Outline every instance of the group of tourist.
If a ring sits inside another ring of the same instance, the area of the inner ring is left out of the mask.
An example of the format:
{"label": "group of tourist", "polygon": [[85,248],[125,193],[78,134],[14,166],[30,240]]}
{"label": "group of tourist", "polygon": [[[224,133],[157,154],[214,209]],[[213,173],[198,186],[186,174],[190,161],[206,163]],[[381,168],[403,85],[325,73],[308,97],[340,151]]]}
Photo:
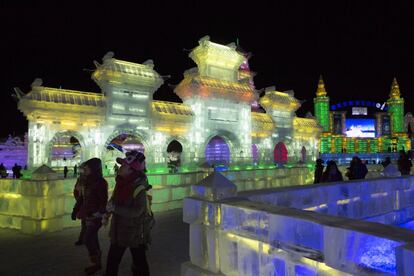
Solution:
{"label": "group of tourist", "polygon": [[[412,164],[410,151],[406,153],[403,149],[400,152],[399,158],[396,165],[391,162],[391,158],[387,157],[382,163],[383,169],[381,175],[388,177],[394,177],[402,175],[410,175]],[[339,181],[343,181],[343,177],[341,172],[338,168],[336,162],[332,160],[328,161],[325,170],[323,165],[324,161],[321,159],[317,159],[316,162],[314,178],[314,183],[333,182]],[[363,162],[358,156],[354,156],[351,161],[349,166],[346,171],[345,176],[350,180],[364,179],[368,173],[366,162]]]}
{"label": "group of tourist", "polygon": [[[15,163],[13,167],[12,168],[12,178],[19,178],[22,176],[21,169],[22,171],[22,167],[16,163]],[[1,163],[0,166],[0,177],[3,178],[7,178],[8,176],[7,168],[5,167],[3,163]]]}
{"label": "group of tourist", "polygon": [[91,263],[85,270],[88,275],[92,275],[102,269],[101,258],[102,254],[98,237],[98,232],[102,225],[107,225],[110,219],[110,247],[107,259],[105,276],[117,275],[120,262],[126,249],[129,248],[133,258],[132,275],[149,275],[149,268],[146,258],[146,249],[151,240],[150,231],[154,224],[154,220],[151,208],[151,196],[147,193],[151,189],[146,176],[145,155],[137,150],[126,153],[126,158],[117,158],[117,162],[120,166],[117,172],[115,180],[115,186],[112,196],[108,202],[108,185],[102,174],[102,163],[100,159],[93,158],[81,164],[78,169],[80,174],[75,185],[74,194],[76,201],[72,214],[72,220],[80,219],[82,227],[80,235],[76,245],[85,245],[88,251]]}

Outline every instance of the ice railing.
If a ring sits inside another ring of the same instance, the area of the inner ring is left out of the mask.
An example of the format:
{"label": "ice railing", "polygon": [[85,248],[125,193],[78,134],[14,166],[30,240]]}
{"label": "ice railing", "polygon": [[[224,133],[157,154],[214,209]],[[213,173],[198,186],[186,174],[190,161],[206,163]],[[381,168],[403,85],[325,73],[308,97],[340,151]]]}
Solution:
{"label": "ice railing", "polygon": [[193,197],[185,198],[183,211],[184,221],[190,224],[190,262],[182,265],[182,275],[191,275],[195,272],[200,274],[203,270],[226,275],[364,275],[410,275],[414,268],[414,231],[389,225],[361,220],[376,218],[387,222],[385,218],[398,223],[414,218],[413,206],[414,198],[414,177],[389,178],[346,182],[247,192],[240,193],[236,198],[235,191],[230,192],[228,182],[224,188],[218,183],[208,185],[204,184],[193,186]]}

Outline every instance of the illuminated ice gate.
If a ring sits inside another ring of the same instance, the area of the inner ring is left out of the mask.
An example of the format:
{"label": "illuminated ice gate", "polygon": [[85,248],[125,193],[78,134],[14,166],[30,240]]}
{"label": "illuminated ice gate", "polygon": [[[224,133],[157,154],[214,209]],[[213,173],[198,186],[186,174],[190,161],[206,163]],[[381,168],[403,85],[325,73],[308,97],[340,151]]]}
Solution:
{"label": "illuminated ice gate", "polygon": [[[111,52],[104,56],[102,64],[95,62],[96,68],[92,74],[92,79],[101,87],[102,93],[92,93],[47,87],[38,78],[32,85],[32,90],[26,94],[17,89],[17,95],[20,99],[18,107],[25,115],[29,122],[28,153],[28,168],[36,168],[43,164],[54,167],[72,166],[93,157],[103,158],[108,169],[112,169],[115,158],[123,153],[119,151],[107,151],[112,141],[121,135],[126,135],[145,151],[147,158],[147,164],[151,172],[165,172],[168,157],[167,148],[171,141],[177,141],[182,145],[181,162],[181,172],[192,171],[204,165],[224,165],[233,168],[237,168],[255,165],[272,164],[276,159],[282,162],[313,161],[318,152],[317,139],[321,129],[314,118],[297,118],[294,113],[300,106],[300,102],[293,96],[293,92],[280,92],[270,89],[259,101],[267,113],[254,111],[257,104],[258,96],[253,83],[253,74],[249,69],[247,55],[236,50],[235,44],[223,45],[210,42],[208,37],[203,37],[189,55],[198,66],[184,72],[184,78],[175,88],[175,93],[182,99],[183,103],[175,103],[152,100],[153,93],[164,83],[163,78],[153,68],[155,64],[150,60],[140,64],[115,59]],[[79,146],[73,154],[66,151],[71,139],[75,139]],[[212,151],[211,143],[219,148]]]}
{"label": "illuminated ice gate", "polygon": [[374,179],[346,182],[241,192],[236,195],[236,185],[217,173],[192,188],[193,196],[184,200],[184,221],[190,224],[190,262],[182,264],[182,275],[360,275],[413,275],[414,267],[414,231],[391,225],[400,225],[414,220],[414,176],[383,179]]}

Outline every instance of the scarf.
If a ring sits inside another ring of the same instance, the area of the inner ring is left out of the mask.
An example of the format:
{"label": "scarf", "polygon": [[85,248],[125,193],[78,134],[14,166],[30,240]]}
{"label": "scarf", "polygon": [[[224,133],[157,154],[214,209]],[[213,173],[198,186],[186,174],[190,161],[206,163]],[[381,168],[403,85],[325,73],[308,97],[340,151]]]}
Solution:
{"label": "scarf", "polygon": [[143,173],[136,171],[135,171],[126,177],[122,177],[118,175],[116,177],[116,183],[114,191],[114,197],[116,204],[122,205],[128,200],[132,197],[134,187],[134,183],[136,179],[140,177]]}

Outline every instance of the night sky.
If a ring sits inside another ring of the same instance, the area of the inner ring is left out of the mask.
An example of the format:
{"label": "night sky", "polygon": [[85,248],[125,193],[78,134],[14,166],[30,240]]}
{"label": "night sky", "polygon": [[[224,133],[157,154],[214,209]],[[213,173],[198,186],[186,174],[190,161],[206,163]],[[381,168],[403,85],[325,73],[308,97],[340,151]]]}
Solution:
{"label": "night sky", "polygon": [[167,84],[179,84],[185,70],[196,66],[188,56],[188,50],[197,46],[200,38],[208,34],[213,42],[225,44],[239,40],[241,47],[252,54],[249,67],[258,74],[255,79],[256,89],[274,85],[280,91],[293,89],[297,98],[305,101],[298,113],[303,116],[307,111],[313,111],[313,99],[319,75],[323,74],[331,103],[349,99],[363,99],[383,102],[387,99],[393,77],[397,76],[402,94],[406,101],[406,111],[414,111],[414,25],[408,1],[367,1],[271,1],[267,4],[260,4],[256,1],[245,2],[241,1],[234,5],[222,6],[224,2],[196,1],[165,1],[169,4],[143,4],[134,0],[135,5],[104,4],[99,1],[90,1],[83,5],[63,4],[0,4],[1,58],[0,92],[1,102],[0,115],[2,119],[0,137],[6,137],[9,133],[22,134],[27,130],[27,122],[11,96],[14,87],[18,86],[25,92],[30,91],[30,85],[36,77],[42,78],[45,86],[96,92],[101,91],[90,77],[90,70],[94,69],[93,60],[100,62],[106,51],[113,51],[118,59],[141,63],[148,59],[154,59],[155,69],[162,75],[171,75],[171,79],[153,95],[156,100],[181,101]]}

